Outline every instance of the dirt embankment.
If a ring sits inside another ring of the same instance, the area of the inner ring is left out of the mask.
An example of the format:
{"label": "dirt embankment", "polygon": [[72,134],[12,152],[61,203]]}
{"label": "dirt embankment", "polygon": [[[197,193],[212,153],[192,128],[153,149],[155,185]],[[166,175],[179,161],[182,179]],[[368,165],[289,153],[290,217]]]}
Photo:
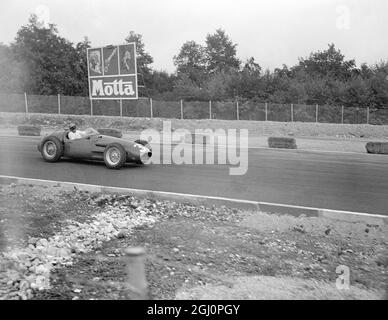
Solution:
{"label": "dirt embankment", "polygon": [[[0,226],[1,232],[0,295],[1,299],[129,299],[134,296],[125,287],[126,275],[123,248],[140,246],[146,249],[146,272],[150,299],[205,299],[378,299],[382,297],[387,281],[388,262],[387,258],[388,226],[362,223],[352,223],[316,218],[269,215],[261,212],[247,212],[221,207],[194,206],[176,202],[139,199],[127,196],[100,194],[24,185],[2,185],[0,196]],[[340,276],[345,269],[349,277],[342,282]],[[344,285],[349,288],[338,287],[338,281]]]}
{"label": "dirt embankment", "polygon": [[4,128],[27,124],[40,126],[47,129],[57,128],[61,129],[67,126],[70,122],[74,122],[82,127],[109,128],[116,128],[125,131],[139,131],[147,129],[163,130],[163,121],[171,121],[171,125],[172,129],[184,128],[193,131],[196,129],[249,129],[249,136],[276,136],[315,137],[354,138],[371,138],[388,139],[388,125],[340,124],[319,123],[258,121],[212,120],[189,120],[153,118],[139,118],[99,116],[37,114],[11,113],[0,113],[0,126]]}

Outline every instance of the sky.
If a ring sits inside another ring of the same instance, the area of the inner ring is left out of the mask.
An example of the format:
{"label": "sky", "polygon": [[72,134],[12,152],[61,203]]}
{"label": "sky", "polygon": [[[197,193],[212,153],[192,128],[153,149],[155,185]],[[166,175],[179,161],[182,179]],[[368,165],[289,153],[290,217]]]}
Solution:
{"label": "sky", "polygon": [[27,23],[30,15],[35,12],[44,21],[56,24],[60,35],[75,43],[87,36],[91,42],[92,47],[123,43],[131,30],[142,35],[145,48],[154,59],[153,68],[171,73],[175,71],[173,56],[178,54],[183,43],[192,40],[204,45],[207,34],[212,34],[219,28],[223,29],[237,46],[237,57],[243,61],[251,57],[265,69],[271,70],[284,64],[291,66],[297,63],[299,57],[307,57],[312,51],[325,50],[329,43],[334,43],[348,59],[355,59],[358,65],[362,63],[374,64],[382,60],[388,60],[388,0],[158,0],[0,0],[0,42],[7,44],[13,41],[19,28]]}

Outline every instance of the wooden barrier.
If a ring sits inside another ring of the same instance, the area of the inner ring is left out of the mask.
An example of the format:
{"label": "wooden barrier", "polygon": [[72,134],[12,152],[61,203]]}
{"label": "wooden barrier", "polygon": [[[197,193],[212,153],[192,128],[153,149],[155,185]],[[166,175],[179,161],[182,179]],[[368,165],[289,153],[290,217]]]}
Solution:
{"label": "wooden barrier", "polygon": [[18,133],[21,136],[40,136],[41,130],[41,128],[36,126],[26,125],[22,125],[17,127]]}
{"label": "wooden barrier", "polygon": [[379,154],[388,154],[388,142],[368,142],[365,147],[368,153]]}

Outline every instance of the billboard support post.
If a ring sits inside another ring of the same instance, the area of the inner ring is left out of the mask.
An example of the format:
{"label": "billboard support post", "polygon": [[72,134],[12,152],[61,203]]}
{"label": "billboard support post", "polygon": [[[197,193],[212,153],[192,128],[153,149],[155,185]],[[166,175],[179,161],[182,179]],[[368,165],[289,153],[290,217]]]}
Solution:
{"label": "billboard support post", "polygon": [[183,119],[183,101],[181,98],[181,105],[180,103],[181,111],[181,119]]}
{"label": "billboard support post", "polygon": [[93,115],[93,101],[94,100],[90,99],[90,108],[91,106],[90,113],[92,117]]}
{"label": "billboard support post", "polygon": [[122,99],[120,99],[119,103],[120,101],[120,117],[123,117],[123,110]]}
{"label": "billboard support post", "polygon": [[316,104],[316,123],[318,123],[318,104]]}

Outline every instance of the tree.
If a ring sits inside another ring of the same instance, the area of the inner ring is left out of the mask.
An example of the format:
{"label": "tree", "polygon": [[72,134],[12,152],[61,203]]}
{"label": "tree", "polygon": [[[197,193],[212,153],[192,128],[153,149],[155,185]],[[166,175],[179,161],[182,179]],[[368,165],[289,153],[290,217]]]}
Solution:
{"label": "tree", "polygon": [[369,80],[370,85],[370,89],[372,93],[372,97],[370,103],[377,107],[384,108],[388,108],[388,61],[383,61],[373,66],[373,76]]}
{"label": "tree", "polygon": [[151,87],[154,91],[156,93],[168,92],[173,90],[175,78],[174,76],[169,74],[165,71],[160,71],[154,70],[152,73],[152,83]]}
{"label": "tree", "polygon": [[235,95],[239,97],[244,98],[251,99],[257,96],[259,91],[262,89],[260,80],[261,68],[259,64],[254,61],[256,60],[252,57],[246,60],[241,71],[229,71],[231,78],[229,84],[228,92],[230,92],[231,96]]}
{"label": "tree", "polygon": [[218,29],[214,34],[208,34],[206,38],[206,46],[207,64],[208,72],[212,74],[223,71],[228,71],[231,69],[238,69],[240,65],[240,61],[236,58],[236,50],[237,44],[233,44],[228,35],[222,29]]}
{"label": "tree", "polygon": [[243,73],[256,76],[260,76],[261,70],[261,66],[257,63],[255,61],[254,57],[250,57],[252,58],[247,59],[242,70]]}
{"label": "tree", "polygon": [[134,32],[135,31],[130,31],[130,34],[124,39],[128,43],[135,42],[136,46],[136,53],[137,67],[138,77],[139,91],[139,95],[149,96],[152,91],[150,87],[152,83],[152,70],[150,66],[153,62],[153,58],[145,49],[145,45],[143,42],[142,35]]}
{"label": "tree", "polygon": [[188,78],[199,86],[201,86],[206,76],[206,55],[205,48],[194,41],[188,41],[183,44],[180,50],[179,54],[173,57],[174,64],[177,68],[177,76],[186,75]]}
{"label": "tree", "polygon": [[345,106],[354,107],[366,107],[370,105],[372,92],[370,86],[371,85],[360,76],[353,76],[352,79],[347,82],[345,88],[342,99]]}
{"label": "tree", "polygon": [[50,95],[55,94],[75,95],[84,93],[83,85],[80,85],[79,80],[86,76],[84,72],[77,63],[80,59],[79,54],[71,42],[59,36],[58,31],[55,25],[51,24],[46,28],[40,23],[35,15],[31,15],[29,22],[26,26],[22,26],[17,33],[14,43],[11,44],[12,51],[16,61],[23,63],[28,71],[23,86],[23,90],[30,93]]}
{"label": "tree", "polygon": [[130,34],[124,39],[128,43],[135,42],[136,44],[136,51],[137,67],[138,73],[140,73],[144,76],[148,75],[151,73],[151,69],[150,65],[153,63],[153,59],[151,55],[145,50],[145,45],[143,42],[142,35],[140,34],[135,33],[134,31],[130,31]]}
{"label": "tree", "polygon": [[233,82],[233,75],[229,72],[221,71],[214,74],[206,83],[206,90],[210,99],[215,100],[225,100],[229,98],[233,98],[236,93],[231,85]]}
{"label": "tree", "polygon": [[76,44],[75,51],[76,49],[76,58],[77,58],[74,62],[74,67],[75,71],[74,78],[76,89],[79,94],[83,96],[88,96],[88,77],[87,54],[87,49],[91,47],[88,37],[84,37],[83,41]]}
{"label": "tree", "polygon": [[346,81],[350,79],[355,68],[356,67],[355,60],[345,60],[344,56],[340,50],[336,50],[334,44],[329,44],[329,48],[324,51],[320,51],[310,54],[309,58],[306,59],[302,58],[299,59],[299,63],[294,69],[294,71],[301,69],[313,76],[328,77],[332,78],[337,80]]}
{"label": "tree", "polygon": [[15,93],[23,92],[24,82],[25,77],[26,73],[26,69],[22,62],[17,62],[14,58],[10,47],[0,43],[0,88],[2,92]]}
{"label": "tree", "polygon": [[195,83],[187,76],[187,75],[183,74],[175,81],[174,88],[174,92],[177,98],[180,99],[195,101],[206,99],[208,99],[207,91],[201,88]]}
{"label": "tree", "polygon": [[274,71],[274,75],[281,78],[286,77],[291,77],[293,76],[293,72],[287,67],[288,66],[284,64],[283,63],[282,68],[275,68]]}

